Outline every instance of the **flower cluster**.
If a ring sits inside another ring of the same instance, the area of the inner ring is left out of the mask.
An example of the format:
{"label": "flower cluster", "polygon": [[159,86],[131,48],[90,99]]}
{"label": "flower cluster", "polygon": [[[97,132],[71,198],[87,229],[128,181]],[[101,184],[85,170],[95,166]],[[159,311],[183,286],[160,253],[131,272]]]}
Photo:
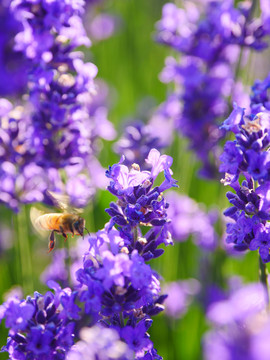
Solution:
{"label": "flower cluster", "polygon": [[218,358],[224,360],[242,359],[255,360],[266,360],[269,356],[269,342],[270,320],[268,315],[265,311],[265,290],[261,284],[254,283],[242,286],[233,292],[225,299],[212,303],[208,309],[207,316],[213,325],[213,329],[208,332],[204,337],[203,343],[205,360],[212,360]]}
{"label": "flower cluster", "polygon": [[124,155],[125,159],[124,164],[130,166],[134,163],[138,164],[142,170],[145,165],[145,159],[152,148],[156,148],[157,150],[161,150],[164,146],[161,141],[160,137],[156,136],[153,126],[149,124],[145,124],[141,121],[134,121],[126,126],[124,132],[122,136],[115,145],[115,152],[120,155]]}
{"label": "flower cluster", "polygon": [[83,266],[83,256],[89,248],[88,240],[87,242],[84,238],[78,238],[77,243],[68,250],[64,248],[60,248],[53,250],[51,262],[43,272],[40,277],[40,279],[45,285],[51,280],[55,281],[63,287],[76,286],[78,283],[76,276],[77,270]]}
{"label": "flower cluster", "polygon": [[[56,259],[57,264],[53,264],[46,275],[47,284],[55,290],[55,296],[50,291],[45,295],[36,294],[34,299],[19,300],[12,298],[1,306],[1,319],[6,318],[6,326],[10,328],[8,343],[2,350],[8,352],[14,359],[41,358],[50,355],[52,359],[62,359],[69,350],[68,359],[84,359],[88,348],[92,346],[91,355],[95,360],[104,351],[104,359],[109,358],[109,351],[115,351],[115,358],[124,359],[134,358],[139,359],[160,359],[147,332],[152,323],[152,316],[161,312],[164,308],[163,303],[167,296],[160,294],[159,276],[146,261],[160,256],[165,250],[158,248],[160,244],[171,244],[172,240],[168,230],[167,203],[162,195],[163,191],[177,185],[170,168],[173,159],[169,156],[161,155],[156,149],[152,149],[146,160],[152,169],[141,171],[136,163],[131,170],[120,162],[109,168],[107,175],[111,180],[107,189],[117,197],[117,203],[111,203],[107,211],[112,218],[104,229],[88,237],[89,244],[79,268],[79,253],[74,257],[72,267],[76,274],[76,279],[73,283],[74,291],[66,287],[63,291],[54,280],[61,280],[64,284],[68,279],[67,270],[64,265],[66,255],[59,252]],[[153,185],[159,173],[164,173],[165,180],[158,186]],[[82,341],[73,345],[80,330],[87,327],[81,334]]]}
{"label": "flower cluster", "polygon": [[[250,115],[245,115],[245,110],[235,104],[234,109],[229,118],[224,121],[223,128],[235,134],[235,140],[226,142],[221,159],[222,163],[219,170],[226,173],[224,183],[231,186],[235,191],[235,193],[229,192],[227,194],[228,199],[233,206],[225,211],[225,215],[233,219],[236,222],[227,224],[227,242],[233,243],[236,249],[241,250],[249,249],[254,251],[258,249],[263,262],[269,262],[270,258],[269,251],[270,247],[269,228],[269,199],[270,177],[269,173],[270,165],[270,160],[268,154],[268,150],[270,142],[270,114],[267,108],[267,88],[268,78],[262,82],[257,81],[253,88],[254,92],[251,97]],[[240,186],[239,180],[240,174],[245,177]],[[256,113],[259,108],[260,112]]]}
{"label": "flower cluster", "polygon": [[[171,241],[167,228],[168,223],[166,209],[169,207],[162,195],[162,192],[176,185],[176,181],[172,178],[172,172],[170,168],[172,164],[172,158],[165,155],[161,155],[156,149],[152,149],[149,154],[145,162],[152,167],[151,171],[140,171],[138,164],[133,164],[131,171],[127,166],[123,165],[124,158],[118,163],[109,168],[106,174],[111,179],[108,190],[118,198],[117,203],[111,203],[110,208],[106,210],[111,217],[110,226],[117,225],[121,235],[125,241],[125,246],[130,246],[134,243],[134,239],[143,235],[133,233],[137,229],[139,224],[146,226],[151,226],[151,228],[144,236],[146,243],[156,244],[156,246],[162,243],[169,244]],[[152,257],[160,256],[160,249],[156,253],[154,248],[149,248],[149,244],[145,247],[142,242],[136,244],[137,250]],[[153,187],[154,182],[159,173],[164,171],[165,179],[161,185]]]}
{"label": "flower cluster", "polygon": [[21,95],[25,89],[26,85],[27,78],[26,73],[26,65],[24,61],[23,56],[21,53],[14,51],[13,47],[14,37],[19,31],[21,26],[19,22],[15,19],[9,8],[9,0],[2,0],[0,6],[0,51],[1,55],[0,60],[0,76],[1,80],[0,87],[0,97],[5,96],[14,96]]}
{"label": "flower cluster", "polygon": [[135,163],[139,165],[141,169],[146,170],[150,168],[149,164],[145,163],[145,159],[153,147],[159,151],[171,145],[173,141],[175,123],[175,119],[180,111],[180,105],[178,100],[175,96],[170,96],[167,101],[154,108],[152,102],[147,98],[142,101],[141,108],[139,112],[140,118],[144,120],[130,119],[126,124],[121,137],[115,144],[114,147],[115,152],[120,155],[124,155],[125,159],[123,164],[129,166]]}
{"label": "flower cluster", "polygon": [[76,294],[67,289],[61,290],[59,286],[56,286],[56,295],[49,291],[44,296],[36,292],[34,298],[29,297],[25,300],[19,300],[15,297],[11,297],[8,301],[1,306],[1,320],[5,317],[5,324],[9,329],[9,335],[6,346],[2,347],[2,351],[7,351],[10,355],[12,359],[26,359],[30,358],[37,359],[64,359],[65,355],[72,345],[74,341],[75,320],[79,320],[79,307],[74,303]]}
{"label": "flower cluster", "polygon": [[[59,170],[65,169],[66,185],[66,190],[75,206],[84,206],[94,191],[93,187],[99,182],[94,180],[91,182],[87,173],[94,174],[99,172],[100,165],[94,157],[98,150],[96,139],[100,137],[111,140],[115,135],[114,129],[107,120],[107,113],[104,101],[104,97],[99,95],[99,90],[94,82],[97,72],[97,67],[91,63],[84,63],[82,54],[75,49],[83,45],[90,46],[90,41],[86,35],[82,22],[83,9],[84,2],[70,1],[36,1],[23,0],[10,2],[10,11],[21,25],[22,29],[15,37],[15,49],[24,55],[27,62],[28,76],[29,105],[22,107],[14,107],[3,98],[1,102],[1,131],[0,144],[1,154],[2,182],[9,184],[0,188],[1,200],[17,211],[20,202],[44,201],[44,189],[49,188],[56,191],[63,191],[63,184]],[[88,199],[83,198],[84,204],[77,204],[83,193],[89,193]],[[37,176],[42,179],[41,183],[31,180]],[[33,199],[28,199],[25,193],[29,190]]]}
{"label": "flower cluster", "polygon": [[67,354],[67,360],[112,360],[110,359],[119,360],[129,360],[133,359],[133,355],[126,344],[120,340],[119,334],[115,330],[101,327],[95,326],[91,328],[83,328],[80,333],[81,340],[75,344]]}
{"label": "flower cluster", "polygon": [[241,48],[248,48],[260,51],[268,46],[264,39],[269,33],[268,27],[259,19],[254,19],[252,15],[253,8],[251,2],[239,3],[236,9],[231,0],[224,1],[207,1],[205,8],[201,9],[201,5],[194,2],[187,2],[184,9],[178,8],[174,3],[164,4],[162,18],[157,25],[157,39],[160,43],[168,45],[183,55],[179,63],[174,57],[167,58],[165,67],[161,75],[161,80],[166,83],[174,82],[175,86],[174,94],[183,105],[181,110],[175,119],[175,127],[190,140],[190,147],[197,155],[202,164],[201,175],[210,179],[217,175],[219,148],[218,143],[225,133],[219,127],[220,121],[229,109],[228,100],[234,92],[235,87],[233,79],[237,61]]}
{"label": "flower cluster", "polygon": [[182,242],[187,240],[190,235],[192,236],[195,243],[203,249],[213,251],[217,245],[217,235],[213,226],[217,219],[217,214],[213,210],[207,213],[193,200],[187,196],[178,194],[172,191],[167,193],[166,198],[170,205],[168,211],[168,215],[171,220],[169,227],[173,240],[177,242]]}
{"label": "flower cluster", "polygon": [[164,291],[168,296],[165,301],[164,306],[165,304],[165,314],[173,319],[177,318],[181,318],[187,311],[189,306],[193,299],[198,293],[200,289],[200,283],[195,279],[188,279],[188,280],[172,282],[170,283],[166,283],[164,287]]}
{"label": "flower cluster", "polygon": [[[166,213],[167,205],[161,193],[168,188],[175,185],[175,180],[172,180],[170,167],[173,160],[168,156],[159,154],[156,149],[152,149],[146,160],[152,167],[151,171],[140,171],[137,165],[130,170],[120,162],[109,168],[107,175],[111,180],[108,190],[118,197],[117,203],[111,203],[107,211],[112,218],[105,228],[89,239],[90,249],[85,255],[83,268],[77,271],[77,279],[82,286],[79,292],[80,300],[84,305],[84,311],[89,317],[89,324],[99,320],[104,326],[117,330],[121,339],[125,341],[138,359],[142,358],[147,354],[149,359],[159,359],[147,332],[152,322],[151,317],[163,310],[162,304],[166,297],[160,294],[159,277],[145,261],[160,256],[164,251],[157,248],[161,243],[170,244],[171,240],[167,227],[168,220]],[[164,172],[165,180],[160,186],[152,187],[157,176],[160,172]],[[142,228],[151,227],[149,231],[143,233]]]}

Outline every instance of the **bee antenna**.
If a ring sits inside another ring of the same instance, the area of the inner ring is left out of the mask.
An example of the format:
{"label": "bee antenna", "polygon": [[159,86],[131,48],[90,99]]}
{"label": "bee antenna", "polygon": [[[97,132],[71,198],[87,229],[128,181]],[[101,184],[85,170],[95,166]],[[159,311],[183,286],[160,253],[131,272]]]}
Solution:
{"label": "bee antenna", "polygon": [[90,234],[87,228],[85,227],[84,228],[87,232],[89,236]]}

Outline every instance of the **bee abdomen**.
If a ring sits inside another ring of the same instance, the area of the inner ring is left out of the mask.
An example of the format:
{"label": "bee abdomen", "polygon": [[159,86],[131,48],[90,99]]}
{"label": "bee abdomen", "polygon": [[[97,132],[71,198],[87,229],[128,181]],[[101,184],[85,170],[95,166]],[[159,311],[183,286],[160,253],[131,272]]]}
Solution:
{"label": "bee abdomen", "polygon": [[52,213],[50,214],[46,214],[39,216],[36,220],[36,225],[40,227],[45,230],[52,230],[59,231],[59,221],[62,215],[63,214],[56,213]]}

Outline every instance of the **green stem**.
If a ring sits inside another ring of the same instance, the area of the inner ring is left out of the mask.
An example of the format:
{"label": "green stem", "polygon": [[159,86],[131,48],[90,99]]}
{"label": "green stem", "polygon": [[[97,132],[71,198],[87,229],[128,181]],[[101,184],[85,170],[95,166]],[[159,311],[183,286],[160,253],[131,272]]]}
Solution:
{"label": "green stem", "polygon": [[133,234],[134,235],[133,242],[134,247],[136,242],[138,239],[138,227],[136,227],[138,226],[134,227]]}
{"label": "green stem", "polygon": [[124,324],[124,320],[123,313],[121,310],[120,315],[120,321],[121,327],[122,329],[125,325]]}
{"label": "green stem", "polygon": [[259,273],[260,281],[264,286],[266,290],[266,299],[267,307],[269,307],[269,291],[268,276],[268,272],[265,262],[264,264],[259,254]]}
{"label": "green stem", "polygon": [[26,207],[22,206],[21,210],[18,214],[15,220],[16,222],[16,236],[19,250],[20,262],[21,266],[20,267],[20,273],[18,274],[18,278],[21,282],[22,287],[25,294],[30,294],[34,291],[33,280],[33,275],[32,260],[30,248],[30,241],[28,231],[28,219]]}
{"label": "green stem", "polygon": [[65,243],[66,247],[67,255],[67,259],[65,263],[68,277],[68,284],[71,288],[71,263],[70,248],[69,239],[67,239]]}

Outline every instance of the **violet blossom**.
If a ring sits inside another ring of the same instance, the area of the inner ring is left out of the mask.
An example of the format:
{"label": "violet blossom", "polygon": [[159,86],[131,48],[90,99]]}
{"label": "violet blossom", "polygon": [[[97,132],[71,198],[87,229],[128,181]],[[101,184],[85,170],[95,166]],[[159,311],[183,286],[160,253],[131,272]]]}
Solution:
{"label": "violet blossom", "polygon": [[[92,345],[92,356],[103,354],[105,360],[109,350],[114,351],[120,359],[129,359],[129,354],[136,359],[161,360],[148,333],[153,321],[152,317],[165,310],[163,304],[167,296],[161,294],[159,276],[147,262],[162,255],[164,251],[158,246],[173,244],[168,228],[169,220],[167,216],[168,203],[164,199],[163,192],[172,187],[177,186],[170,169],[173,160],[170,156],[162,155],[155,149],[151,149],[145,161],[150,165],[150,170],[140,170],[137,163],[130,169],[121,162],[110,167],[107,172],[110,182],[108,189],[118,200],[107,209],[111,219],[105,228],[88,237],[88,248],[82,258],[81,254],[87,242],[82,245],[82,249],[71,259],[73,273],[76,268],[76,281],[72,283],[74,290],[67,288],[62,289],[55,281],[67,282],[70,275],[65,265],[66,255],[59,251],[56,255],[55,260],[45,276],[49,287],[54,289],[55,295],[48,291],[44,296],[36,292],[34,298],[28,297],[25,301],[11,296],[0,308],[0,318],[5,320],[6,325],[9,329],[9,337],[2,351],[7,351],[14,359],[41,358],[49,357],[53,359],[69,357],[71,359],[84,359],[88,346]],[[83,330],[82,341],[75,342],[80,330],[85,327],[89,329]],[[161,173],[165,178],[159,185],[155,184]],[[102,340],[103,333],[109,335]]]}
{"label": "violet blossom", "polygon": [[72,347],[67,355],[67,360],[109,360],[113,359],[118,360],[128,360],[133,358],[132,352],[124,342],[120,340],[120,337],[116,330],[101,327],[97,325],[91,328],[83,328],[80,332],[80,340],[74,345]]}
{"label": "violet blossom", "polygon": [[[269,188],[270,182],[269,171],[270,165],[268,149],[270,141],[269,133],[270,127],[270,114],[267,108],[267,87],[268,77],[264,82],[257,81],[253,87],[253,93],[251,96],[251,104],[249,114],[246,115],[245,109],[241,108],[235,104],[235,108],[231,115],[224,122],[223,127],[228,131],[235,133],[235,140],[226,142],[223,153],[220,158],[222,162],[220,169],[221,172],[225,172],[224,184],[231,186],[234,192],[228,192],[227,197],[232,206],[223,213],[235,221],[227,224],[227,235],[226,242],[234,244],[235,249],[242,250],[255,250],[259,249],[259,253],[262,260],[265,263],[270,261],[269,251],[270,247],[269,232]],[[244,179],[240,184],[240,176],[244,175]],[[256,112],[260,109],[259,113]]]}
{"label": "violet blossom", "polygon": [[[115,131],[107,119],[106,98],[97,95],[103,90],[94,83],[98,69],[94,64],[84,62],[82,53],[75,50],[79,46],[90,46],[90,41],[85,32],[82,22],[84,10],[84,2],[56,1],[36,1],[21,0],[10,2],[9,10],[21,25],[21,28],[15,37],[15,49],[24,55],[27,62],[28,78],[29,104],[22,106],[13,106],[4,99],[1,102],[0,165],[2,169],[1,178],[0,201],[18,212],[21,203],[31,203],[37,201],[49,202],[44,190],[49,189],[59,192],[66,191],[71,197],[72,206],[84,207],[93,195],[98,184],[102,187],[106,181],[96,180],[94,174],[100,172],[100,165],[95,157],[99,150],[97,143],[100,137],[110,140],[114,138]],[[33,180],[37,175],[42,181]],[[63,183],[63,171],[67,180]]]}
{"label": "violet blossom", "polygon": [[267,47],[266,37],[269,33],[269,28],[266,23],[266,19],[254,18],[252,2],[239,2],[235,8],[231,0],[224,1],[208,1],[201,3],[189,2],[184,4],[184,8],[179,8],[173,3],[164,4],[161,20],[157,24],[157,41],[171,47],[182,55],[179,62],[173,56],[166,58],[165,67],[161,75],[161,81],[174,84],[175,89],[169,96],[174,96],[182,106],[174,121],[176,129],[182,134],[189,139],[189,148],[195,152],[202,165],[199,175],[209,178],[216,177],[220,153],[219,142],[224,135],[224,130],[219,127],[221,120],[228,111],[231,97],[234,92],[234,75],[241,49],[251,49],[259,52]]}
{"label": "violet blossom", "polygon": [[61,288],[56,286],[57,290],[55,295],[49,291],[44,296],[36,292],[33,299],[29,295],[26,300],[18,300],[16,297],[10,298],[1,306],[0,316],[1,320],[5,317],[5,324],[9,329],[9,336],[7,340],[7,344],[2,348],[2,352],[8,352],[12,359],[21,359],[32,358],[47,359],[45,358],[56,359],[63,358],[74,342],[74,336],[75,320],[79,320],[79,307],[74,302],[77,293],[72,293],[70,289],[61,290]]}
{"label": "violet blossom", "polygon": [[265,359],[269,358],[270,350],[268,338],[269,337],[270,321],[266,308],[265,295],[265,290],[262,284],[255,283],[242,286],[234,290],[226,299],[214,302],[210,306],[207,313],[208,320],[212,323],[212,329],[206,333],[203,340],[204,360],[210,360],[218,358],[224,360],[244,359],[253,360]]}
{"label": "violet blossom", "polygon": [[155,135],[155,128],[149,124],[145,124],[141,121],[137,120],[127,124],[124,130],[124,134],[122,136],[115,145],[115,152],[120,155],[125,155],[124,165],[130,166],[134,163],[138,164],[143,170],[146,165],[145,159],[152,148],[155,148],[160,151],[164,146],[161,141],[159,137]]}
{"label": "violet blossom", "polygon": [[173,319],[178,319],[182,317],[187,311],[189,306],[193,299],[195,295],[197,295],[200,289],[200,283],[195,279],[187,279],[189,280],[170,282],[172,283],[166,283],[163,288],[165,293],[168,295],[164,303],[165,307],[165,314]]}
{"label": "violet blossom", "polygon": [[[90,250],[85,253],[83,267],[77,271],[79,297],[84,311],[89,317],[89,326],[98,322],[107,328],[115,329],[122,339],[135,354],[135,358],[160,359],[155,350],[147,332],[152,323],[151,317],[162,311],[166,295],[160,295],[159,275],[145,262],[159,256],[164,252],[158,247],[162,242],[166,245],[171,243],[171,238],[167,226],[168,219],[166,213],[168,206],[163,197],[162,191],[176,185],[170,169],[172,158],[161,154],[153,148],[146,159],[152,170],[140,170],[137,164],[130,169],[121,162],[109,168],[107,175],[111,181],[107,189],[117,197],[117,203],[111,203],[107,211],[112,218],[105,228],[89,238]],[[163,172],[166,179],[158,186],[152,187],[157,176]],[[150,227],[150,230],[143,235],[141,227]]]}
{"label": "violet blossom", "polygon": [[0,85],[0,97],[5,96],[14,97],[22,95],[26,87],[27,79],[26,73],[27,67],[22,54],[23,53],[17,52],[13,49],[14,41],[14,37],[20,30],[22,26],[15,18],[9,8],[10,0],[2,0],[0,6],[0,76],[1,80]]}
{"label": "violet blossom", "polygon": [[212,250],[216,249],[218,236],[214,228],[214,224],[217,219],[217,214],[213,211],[207,212],[192,199],[185,195],[180,195],[175,192],[171,191],[166,194],[166,198],[170,205],[168,209],[168,215],[171,220],[169,225],[169,229],[175,242],[182,242],[187,240],[191,235],[194,242],[200,247],[205,250]]}

